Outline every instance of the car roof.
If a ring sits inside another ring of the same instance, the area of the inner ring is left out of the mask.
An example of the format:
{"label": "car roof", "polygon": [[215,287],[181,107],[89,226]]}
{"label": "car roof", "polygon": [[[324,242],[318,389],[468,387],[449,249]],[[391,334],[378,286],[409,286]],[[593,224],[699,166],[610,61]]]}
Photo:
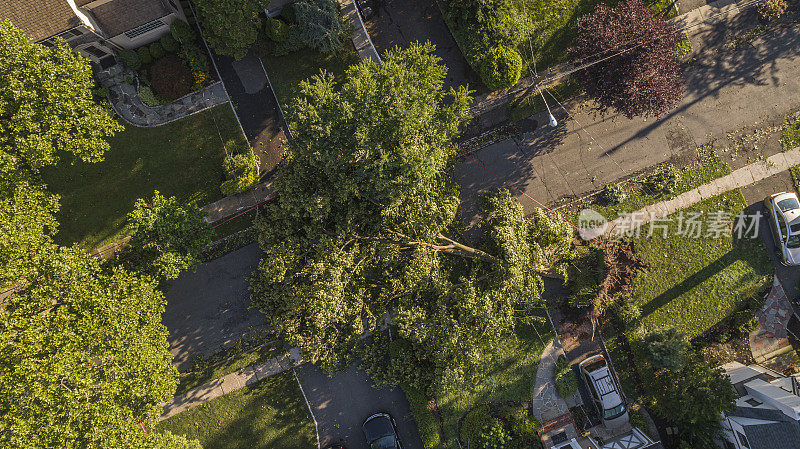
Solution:
{"label": "car roof", "polygon": [[369,443],[383,436],[394,435],[394,430],[390,416],[384,413],[376,413],[365,420],[365,421],[362,427],[366,438]]}
{"label": "car roof", "polygon": [[798,199],[798,197],[795,193],[789,192],[783,192],[776,195],[771,199],[775,202],[776,202],[790,198]]}

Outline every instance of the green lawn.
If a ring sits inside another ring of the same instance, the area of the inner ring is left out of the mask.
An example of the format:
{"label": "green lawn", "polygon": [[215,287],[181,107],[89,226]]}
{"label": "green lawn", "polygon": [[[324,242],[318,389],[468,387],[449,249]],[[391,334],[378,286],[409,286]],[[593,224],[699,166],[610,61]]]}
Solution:
{"label": "green lawn", "polygon": [[219,397],[161,422],[156,426],[158,430],[166,430],[200,441],[204,448],[209,449],[303,448],[316,448],[315,430],[305,402],[292,371],[287,371],[244,388]]}
{"label": "green lawn", "polygon": [[781,140],[783,150],[786,151],[800,146],[800,112],[786,116],[782,127]]}
{"label": "green lawn", "polygon": [[264,42],[265,37],[261,37],[255,48],[256,53],[261,57],[274,91],[284,111],[291,106],[292,99],[296,97],[299,92],[301,82],[319,73],[322,68],[333,74],[337,80],[342,80],[346,69],[351,65],[358,63],[360,59],[349,39],[345,42],[345,47],[342,51],[328,55],[309,49],[304,49],[285,56],[276,57],[271,54],[270,46]]}
{"label": "green lawn", "polygon": [[[522,326],[517,334],[506,339],[498,349],[499,357],[488,362],[485,378],[470,389],[439,396],[435,400],[441,414],[445,439],[443,443],[446,448],[455,449],[459,447],[456,439],[459,431],[459,419],[477,405],[492,402],[515,401],[525,401],[530,400],[536,372],[544,346],[531,326]],[[538,326],[545,343],[553,336],[542,330],[544,326]]]}
{"label": "green lawn", "polygon": [[640,189],[629,187],[637,187],[636,183],[630,183],[625,187],[628,187],[627,196],[622,202],[614,205],[592,204],[590,207],[610,220],[617,218],[621,212],[632,212],[663,200],[667,200],[712,181],[731,172],[730,167],[723,161],[713,156],[705,159],[701,165],[682,169],[675,190],[671,195],[648,191],[644,188]]}
{"label": "green lawn", "polygon": [[43,173],[43,177],[50,190],[61,196],[61,209],[58,215],[60,225],[56,240],[62,244],[78,243],[89,249],[96,248],[125,236],[125,218],[137,198],[151,198],[155,189],[165,195],[176,196],[182,201],[195,201],[201,206],[222,197],[219,187],[224,178],[222,170],[223,150],[222,145],[225,140],[232,139],[245,140],[230,107],[227,103],[169,124],[153,128],[137,128],[129,125],[110,140],[111,149],[106,153],[103,162],[92,164],[76,161],[72,164],[67,160]]}
{"label": "green lawn", "polygon": [[252,365],[262,364],[285,353],[282,342],[280,341],[272,341],[254,349],[234,354],[228,357],[218,361],[212,360],[206,363],[198,363],[194,369],[186,373],[182,373],[179,382],[175,395],[181,394],[191,389],[208,382]]}
{"label": "green lawn", "polygon": [[[683,330],[689,338],[701,335],[733,312],[750,296],[756,294],[766,286],[773,268],[760,237],[738,239],[728,236],[717,238],[707,237],[704,229],[702,238],[679,237],[675,236],[678,220],[669,223],[669,237],[665,239],[658,236],[647,238],[643,236],[634,240],[635,252],[649,268],[634,280],[632,297],[642,310],[642,322],[649,329],[665,326],[676,326]],[[725,211],[733,217],[746,207],[746,203],[740,191],[734,190],[701,202],[687,209],[685,213],[702,212],[704,217],[715,211]]]}

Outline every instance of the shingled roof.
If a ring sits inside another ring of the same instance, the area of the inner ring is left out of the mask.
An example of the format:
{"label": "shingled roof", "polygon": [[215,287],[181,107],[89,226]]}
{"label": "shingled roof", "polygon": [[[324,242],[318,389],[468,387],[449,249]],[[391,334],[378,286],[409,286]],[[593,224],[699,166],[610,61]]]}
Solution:
{"label": "shingled roof", "polygon": [[22,30],[35,42],[55,35],[79,25],[81,22],[69,5],[66,0],[1,0],[0,5],[0,20],[9,19],[14,25]]}

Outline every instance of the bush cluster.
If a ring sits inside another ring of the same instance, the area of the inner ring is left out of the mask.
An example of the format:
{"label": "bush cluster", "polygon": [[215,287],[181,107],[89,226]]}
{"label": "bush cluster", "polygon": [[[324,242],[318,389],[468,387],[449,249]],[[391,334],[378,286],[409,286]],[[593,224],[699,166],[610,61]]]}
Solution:
{"label": "bush cluster", "polygon": [[788,6],[787,0],[765,0],[758,3],[756,7],[761,18],[766,21],[770,21],[778,18],[783,15]]}
{"label": "bush cluster", "polygon": [[189,43],[181,46],[180,56],[190,69],[195,87],[201,87],[209,77],[209,63],[205,52],[199,47],[193,44]]}
{"label": "bush cluster", "polygon": [[511,47],[501,45],[495,47],[486,55],[484,61],[480,64],[481,69],[480,74],[483,81],[490,89],[494,91],[504,89],[514,85],[518,82],[522,72],[523,62],[519,53]]}
{"label": "bush cluster", "polygon": [[264,27],[264,33],[269,40],[275,43],[272,52],[275,56],[283,56],[305,48],[309,48],[322,53],[332,53],[342,49],[347,35],[347,29],[344,21],[340,15],[337,4],[331,0],[303,0],[283,8],[280,19],[268,19]]}
{"label": "bush cluster", "polygon": [[141,67],[142,63],[141,59],[136,51],[124,49],[119,52],[120,57],[122,60],[125,66],[132,70],[137,70]]}
{"label": "bush cluster", "polygon": [[471,447],[479,449],[539,449],[541,445],[538,434],[539,423],[524,409],[518,406],[499,406],[483,405],[473,409],[463,417],[459,436],[463,447]]}
{"label": "bush cluster", "polygon": [[139,88],[139,98],[147,105],[152,107],[158,105],[162,103],[162,101],[158,99],[149,86],[145,85],[141,85]]}
{"label": "bush cluster", "polygon": [[158,40],[150,44],[148,48],[153,60],[159,60],[165,56],[165,52],[163,47]]}
{"label": "bush cluster", "polygon": [[176,39],[170,34],[166,34],[161,37],[159,41],[162,47],[166,53],[174,53],[178,51],[180,47],[180,45]]}
{"label": "bush cluster", "polygon": [[609,205],[613,205],[618,204],[625,200],[626,194],[621,184],[617,183],[613,183],[605,185],[601,193],[601,198],[603,202]]}
{"label": "bush cluster", "polygon": [[196,34],[189,24],[184,21],[180,20],[174,20],[170,25],[171,33],[174,39],[183,44],[193,43],[197,38]]}
{"label": "bush cluster", "polygon": [[171,55],[161,59],[153,64],[150,69],[150,81],[154,93],[160,97],[170,101],[181,97],[192,91],[193,81],[191,72],[185,63],[180,59]]}
{"label": "bush cluster", "polygon": [[241,145],[229,140],[225,145],[227,154],[223,162],[223,169],[225,173],[226,179],[222,184],[220,188],[223,194],[227,195],[231,195],[245,190],[254,184],[258,179],[258,171],[259,157],[246,145]]}
{"label": "bush cluster", "polygon": [[152,62],[153,60],[152,56],[147,46],[141,46],[143,47],[139,47],[136,51],[142,64],[148,64]]}
{"label": "bush cluster", "polygon": [[484,84],[492,90],[504,89],[513,86],[519,79],[522,67],[522,57],[515,48],[524,38],[525,33],[520,31],[520,25],[526,22],[512,0],[475,0],[471,1],[455,0],[445,0],[442,5],[444,16],[470,66],[479,73]]}

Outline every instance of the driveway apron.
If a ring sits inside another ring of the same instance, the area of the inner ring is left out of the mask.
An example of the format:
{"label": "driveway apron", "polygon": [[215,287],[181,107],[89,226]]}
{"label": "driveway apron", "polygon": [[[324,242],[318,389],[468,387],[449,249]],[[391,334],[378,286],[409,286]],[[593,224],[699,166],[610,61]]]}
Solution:
{"label": "driveway apron", "polygon": [[237,61],[230,57],[214,54],[221,77],[249,142],[261,160],[261,179],[272,175],[282,156],[282,145],[285,140],[284,125],[279,107],[259,58],[249,52],[243,59]]}
{"label": "driveway apron", "polygon": [[422,449],[422,443],[406,397],[400,387],[376,389],[372,386],[372,382],[364,370],[355,365],[351,366],[348,370],[329,377],[313,364],[307,363],[296,369],[317,421],[320,441],[322,447],[338,442],[349,449],[369,449],[361,428],[365,419],[375,413],[386,412],[393,417],[397,425],[400,439],[404,449]]}

